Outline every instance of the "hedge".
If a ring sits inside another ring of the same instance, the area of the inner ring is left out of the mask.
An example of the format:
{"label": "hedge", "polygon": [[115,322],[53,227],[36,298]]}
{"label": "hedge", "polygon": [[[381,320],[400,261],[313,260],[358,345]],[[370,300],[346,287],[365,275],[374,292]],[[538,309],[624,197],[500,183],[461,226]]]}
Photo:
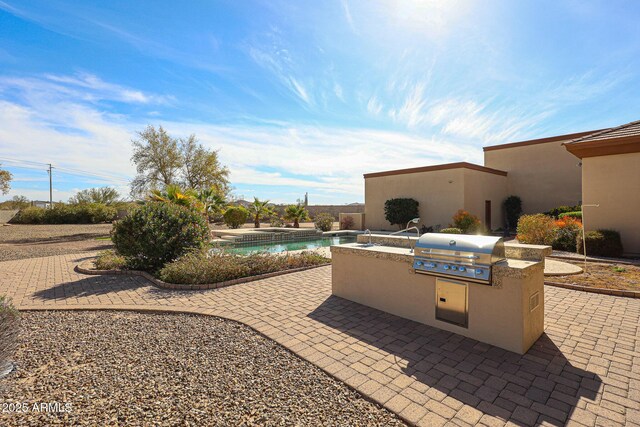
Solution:
{"label": "hedge", "polygon": [[10,222],[16,224],[93,224],[113,221],[117,215],[117,209],[111,206],[97,203],[84,203],[75,205],[61,204],[55,204],[52,209],[47,209],[35,207],[30,207],[20,210],[18,213]]}
{"label": "hedge", "polygon": [[[587,255],[592,256],[599,256],[616,258],[622,256],[623,250],[620,233],[613,230],[598,230],[596,231],[588,231],[585,235]],[[578,253],[583,254],[583,246],[582,235],[579,234],[576,241]]]}

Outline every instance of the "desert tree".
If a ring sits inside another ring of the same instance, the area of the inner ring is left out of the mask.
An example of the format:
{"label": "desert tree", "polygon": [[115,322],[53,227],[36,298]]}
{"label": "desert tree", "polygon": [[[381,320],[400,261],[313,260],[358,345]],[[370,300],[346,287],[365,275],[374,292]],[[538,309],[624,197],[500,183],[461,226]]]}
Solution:
{"label": "desert tree", "polygon": [[183,162],[182,169],[182,183],[184,187],[194,189],[198,191],[214,189],[220,196],[225,195],[229,193],[228,182],[229,170],[220,164],[217,150],[208,150],[198,142],[198,141],[193,133],[188,138],[179,140],[179,147]]}
{"label": "desert tree", "polygon": [[138,139],[132,141],[134,151],[131,160],[136,165],[137,175],[131,184],[131,194],[138,197],[154,189],[163,189],[169,185],[178,183],[179,173],[183,163],[177,139],[171,137],[161,125],[158,129],[150,125],[143,131],[138,133]]}
{"label": "desert tree", "polygon": [[73,204],[92,203],[98,203],[107,205],[111,205],[120,202],[120,195],[118,191],[111,187],[101,187],[99,188],[91,188],[79,191],[78,193],[69,199],[69,203]]}
{"label": "desert tree", "polygon": [[6,194],[9,192],[10,188],[10,183],[13,177],[11,173],[8,171],[1,168],[1,163],[0,165],[0,193],[2,194]]}
{"label": "desert tree", "polygon": [[132,161],[136,164],[137,174],[131,185],[131,194],[137,197],[147,194],[152,190],[163,190],[170,185],[177,185],[183,188],[198,191],[213,188],[223,197],[229,192],[228,169],[220,164],[217,151],[207,149],[199,143],[194,134],[185,139],[171,137],[161,125],[158,129],[149,125],[144,131],[138,133],[138,139],[132,141],[134,150]]}

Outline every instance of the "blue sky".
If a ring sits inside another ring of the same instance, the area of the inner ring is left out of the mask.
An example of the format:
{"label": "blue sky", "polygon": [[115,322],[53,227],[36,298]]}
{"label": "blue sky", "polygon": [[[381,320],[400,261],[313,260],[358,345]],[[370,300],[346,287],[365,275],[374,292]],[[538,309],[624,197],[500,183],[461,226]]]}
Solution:
{"label": "blue sky", "polygon": [[195,133],[204,145],[220,150],[220,158],[230,169],[235,194],[292,203],[308,191],[311,203],[347,203],[364,200],[362,173],[464,160],[482,164],[482,146],[613,126],[639,119],[640,103],[640,4],[632,1],[415,1],[190,1],[58,1],[0,0],[0,162],[15,175],[12,192],[0,200],[20,194],[39,199],[48,199],[48,180],[43,163],[54,163],[54,200],[65,200],[79,189],[108,184],[127,194],[127,182],[134,176],[130,140],[148,124],[161,125],[177,137]]}

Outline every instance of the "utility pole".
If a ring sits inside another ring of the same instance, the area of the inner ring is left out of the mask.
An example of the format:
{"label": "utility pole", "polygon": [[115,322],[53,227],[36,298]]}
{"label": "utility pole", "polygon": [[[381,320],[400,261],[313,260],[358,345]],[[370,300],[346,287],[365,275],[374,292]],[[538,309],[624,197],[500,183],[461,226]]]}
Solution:
{"label": "utility pole", "polygon": [[53,208],[52,191],[52,168],[53,170],[52,164],[49,163],[48,173],[49,175],[49,182],[50,190],[49,188],[50,198],[50,204],[49,208],[51,209]]}

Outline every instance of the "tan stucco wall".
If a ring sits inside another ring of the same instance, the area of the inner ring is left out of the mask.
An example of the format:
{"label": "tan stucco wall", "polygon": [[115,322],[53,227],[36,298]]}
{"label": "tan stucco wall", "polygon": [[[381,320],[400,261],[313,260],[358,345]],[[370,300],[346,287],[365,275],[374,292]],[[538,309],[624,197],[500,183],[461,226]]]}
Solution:
{"label": "tan stucco wall", "polygon": [[464,209],[475,215],[485,224],[485,201],[490,199],[492,215],[491,221],[492,229],[503,227],[503,215],[501,206],[503,201],[507,196],[507,177],[499,175],[468,169],[464,169]]}
{"label": "tan stucco wall", "polygon": [[581,169],[577,164],[581,161],[567,151],[561,144],[568,141],[554,141],[545,143],[492,150],[484,152],[484,166],[501,170],[508,172],[507,195],[516,195],[522,198],[524,213],[539,213],[561,205],[578,205],[582,199],[581,190]]}
{"label": "tan stucco wall", "polygon": [[620,231],[625,253],[635,255],[640,255],[640,227],[637,214],[640,210],[640,153],[623,154],[584,158],[582,170],[584,204],[599,204],[599,207],[584,207],[584,218],[586,230],[605,229]]}
{"label": "tan stucco wall", "polygon": [[463,168],[365,178],[365,199],[366,227],[372,230],[398,230],[388,223],[384,217],[384,202],[390,198],[409,197],[416,199],[419,203],[421,225],[447,227],[452,221],[452,217],[458,209],[465,209],[484,221],[485,211],[485,200],[492,200],[492,228],[496,229],[502,226],[502,202],[507,195],[507,177],[500,175]]}
{"label": "tan stucco wall", "polygon": [[453,214],[464,205],[464,169],[453,169],[365,178],[365,221],[366,227],[372,230],[398,230],[397,226],[391,226],[384,217],[384,205],[387,200],[393,198],[413,198],[419,202],[419,211],[422,225],[431,226],[439,224],[443,227],[447,227]]}
{"label": "tan stucco wall", "polygon": [[350,229],[357,230],[364,230],[365,224],[365,213],[339,213],[339,224],[342,224],[343,219],[350,216],[353,220],[353,227]]}

